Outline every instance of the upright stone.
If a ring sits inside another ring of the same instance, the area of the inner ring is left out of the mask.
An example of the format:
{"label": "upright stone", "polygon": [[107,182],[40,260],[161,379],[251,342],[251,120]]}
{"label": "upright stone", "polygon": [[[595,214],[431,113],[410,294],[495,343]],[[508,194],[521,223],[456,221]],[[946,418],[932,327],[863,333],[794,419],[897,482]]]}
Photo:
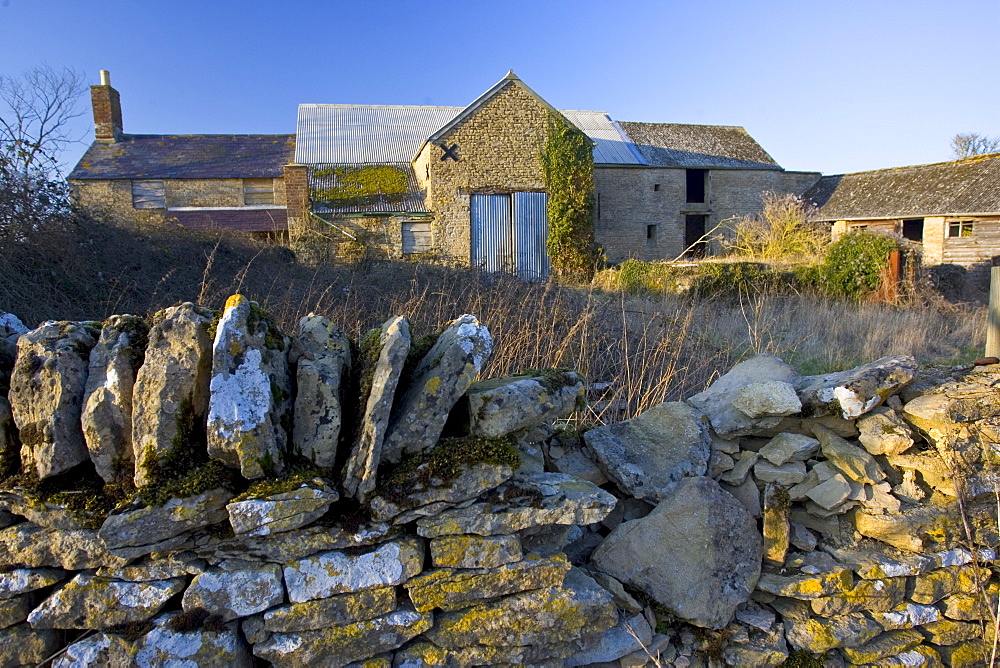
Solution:
{"label": "upright stone", "polygon": [[430,350],[418,364],[413,374],[413,379],[394,416],[383,446],[382,459],[393,463],[398,462],[405,453],[421,452],[433,446],[440,436],[450,411],[458,400],[468,389],[490,358],[493,342],[488,330],[472,315],[466,314],[451,322]]}
{"label": "upright stone", "polygon": [[291,394],[286,341],[269,315],[263,312],[257,304],[240,295],[234,295],[228,299],[216,333],[213,352],[208,421],[208,455],[232,468],[239,468],[245,478],[256,479],[282,470],[287,442],[287,429],[291,415]]}
{"label": "upright stone", "polygon": [[135,485],[142,486],[152,482],[152,473],[171,453],[186,436],[184,432],[189,429],[201,431],[208,408],[209,385],[211,372],[211,340],[208,332],[214,316],[213,311],[188,303],[166,309],[151,330],[144,363],[139,370],[133,392],[133,446],[135,454]]}
{"label": "upright stone", "polygon": [[789,547],[790,537],[789,515],[790,511],[790,499],[787,489],[771,482],[765,489],[764,494],[763,524],[764,554],[765,561],[776,566],[781,566],[784,562]]}
{"label": "upright stone", "polygon": [[293,446],[296,453],[322,468],[332,468],[335,464],[340,433],[344,421],[342,396],[345,377],[352,362],[349,341],[345,333],[327,318],[311,314],[300,319],[298,342],[301,354],[297,368],[297,388],[294,411]]}
{"label": "upright stone", "polygon": [[138,372],[142,364],[149,333],[149,326],[143,319],[131,315],[115,315],[105,323],[96,345],[90,353],[89,370],[84,397],[82,424],[86,444],[97,473],[107,482],[116,482],[124,471],[134,472],[135,462],[132,439],[133,390]]}
{"label": "upright stone", "polygon": [[642,590],[679,617],[697,626],[719,629],[731,622],[737,606],[748,601],[759,577],[763,551],[761,537],[754,520],[740,502],[709,478],[686,478],[646,517],[621,524],[605,540],[592,555],[592,561],[597,568],[627,584]]}
{"label": "upright stone", "polygon": [[90,350],[95,346],[98,331],[95,323],[48,321],[36,329],[21,336],[18,343],[18,354],[12,375],[9,395],[14,421],[20,433],[24,469],[31,468],[42,479],[57,475],[89,459],[80,423]]}
{"label": "upright stone", "polygon": [[361,498],[375,487],[377,470],[381,460],[383,444],[391,413],[394,398],[400,375],[407,358],[411,343],[408,320],[402,315],[387,320],[380,329],[369,333],[369,337],[378,336],[379,352],[373,373],[362,423],[361,435],[351,454],[343,483],[346,495]]}

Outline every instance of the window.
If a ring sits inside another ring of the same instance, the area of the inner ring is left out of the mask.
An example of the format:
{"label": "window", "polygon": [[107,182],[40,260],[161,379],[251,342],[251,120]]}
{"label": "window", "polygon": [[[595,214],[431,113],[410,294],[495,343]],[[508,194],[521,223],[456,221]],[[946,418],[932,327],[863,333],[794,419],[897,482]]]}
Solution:
{"label": "window", "polygon": [[973,221],[969,220],[963,220],[959,221],[949,221],[948,237],[952,238],[957,237],[973,237]]}
{"label": "window", "polygon": [[687,203],[706,203],[708,170],[700,169],[686,169],[686,181]]}
{"label": "window", "polygon": [[249,206],[274,205],[274,179],[270,178],[243,178],[244,202],[245,205]]}
{"label": "window", "polygon": [[922,218],[918,218],[916,219],[904,219],[902,222],[902,233],[903,237],[909,240],[917,242],[922,242],[923,227],[924,219]]}
{"label": "window", "polygon": [[647,245],[655,245],[657,238],[657,224],[647,224],[646,227],[646,239]]}
{"label": "window", "polygon": [[658,184],[654,184],[653,189],[655,191],[659,191],[660,189],[660,184],[656,183]]}
{"label": "window", "polygon": [[163,180],[134,180],[132,183],[132,195],[133,207],[136,209],[151,209],[166,208],[165,199],[165,188]]}

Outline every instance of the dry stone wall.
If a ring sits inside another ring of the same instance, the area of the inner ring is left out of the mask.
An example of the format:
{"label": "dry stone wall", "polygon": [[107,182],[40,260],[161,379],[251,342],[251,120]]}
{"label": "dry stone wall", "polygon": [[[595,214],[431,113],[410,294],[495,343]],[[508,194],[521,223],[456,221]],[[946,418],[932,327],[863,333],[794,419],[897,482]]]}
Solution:
{"label": "dry stone wall", "polygon": [[1000,366],[919,369],[911,357],[891,357],[828,376],[801,377],[780,359],[765,355],[749,359],[685,402],[665,402],[626,422],[579,431],[565,420],[586,400],[585,380],[576,372],[553,370],[475,382],[492,352],[493,340],[473,315],[460,316],[434,337],[412,338],[405,317],[395,318],[353,342],[330,320],[310,313],[295,336],[285,335],[259,306],[236,294],[221,313],[184,303],[152,317],[116,316],[103,323],[46,322],[30,332],[11,314],[0,316],[0,466],[0,665],[299,666],[776,666],[781,665],[980,666],[989,660],[998,600],[996,472],[1000,431]]}

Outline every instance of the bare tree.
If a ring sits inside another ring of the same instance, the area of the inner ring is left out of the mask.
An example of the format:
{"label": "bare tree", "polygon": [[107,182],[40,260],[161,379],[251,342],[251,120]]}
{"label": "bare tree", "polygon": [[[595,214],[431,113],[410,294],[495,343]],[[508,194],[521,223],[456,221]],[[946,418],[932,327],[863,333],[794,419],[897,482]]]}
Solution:
{"label": "bare tree", "polygon": [[951,139],[951,146],[954,157],[958,159],[1000,151],[1000,137],[991,137],[977,133],[958,133]]}
{"label": "bare tree", "polygon": [[86,88],[83,74],[69,68],[57,70],[47,65],[41,65],[26,71],[19,76],[0,74],[0,169],[15,174],[41,173],[47,176],[58,172],[58,157],[68,145],[81,139],[70,134],[70,122],[82,114],[79,103]]}

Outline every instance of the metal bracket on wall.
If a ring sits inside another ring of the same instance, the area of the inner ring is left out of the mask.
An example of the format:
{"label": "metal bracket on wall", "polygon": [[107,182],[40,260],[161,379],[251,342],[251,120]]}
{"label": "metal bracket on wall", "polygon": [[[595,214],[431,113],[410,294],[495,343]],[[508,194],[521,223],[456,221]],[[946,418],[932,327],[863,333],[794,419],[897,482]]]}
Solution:
{"label": "metal bracket on wall", "polygon": [[457,162],[459,159],[456,152],[458,148],[458,144],[452,144],[451,146],[439,145],[439,146],[444,152],[440,159],[442,160],[451,159]]}

